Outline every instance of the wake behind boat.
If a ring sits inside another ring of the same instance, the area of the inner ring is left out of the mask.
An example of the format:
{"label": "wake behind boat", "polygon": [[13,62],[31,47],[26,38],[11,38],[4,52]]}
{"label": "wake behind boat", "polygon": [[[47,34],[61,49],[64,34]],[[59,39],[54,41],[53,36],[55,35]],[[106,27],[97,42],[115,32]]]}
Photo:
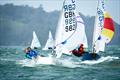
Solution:
{"label": "wake behind boat", "polygon": [[47,57],[37,56],[37,58],[29,59],[20,60],[18,63],[24,65],[22,66],[34,67],[34,66],[42,64],[47,65],[54,65],[55,63],[54,59],[50,56]]}

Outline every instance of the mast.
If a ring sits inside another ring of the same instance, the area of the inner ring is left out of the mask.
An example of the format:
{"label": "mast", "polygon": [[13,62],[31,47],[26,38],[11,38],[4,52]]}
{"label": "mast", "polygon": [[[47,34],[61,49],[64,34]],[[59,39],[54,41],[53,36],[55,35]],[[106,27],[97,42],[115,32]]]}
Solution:
{"label": "mast", "polygon": [[[104,51],[104,49],[105,45],[101,39],[101,34],[104,24],[104,0],[98,0],[97,9],[97,13],[96,14],[94,27],[93,38],[92,49],[92,53],[98,53],[100,51]],[[103,45],[100,44],[103,43]]]}
{"label": "mast", "polygon": [[[95,37],[95,30],[96,26],[95,28],[96,24],[97,20],[96,22],[97,18],[96,20],[97,14],[96,12],[95,20],[93,33],[93,37],[92,48],[92,53],[95,53],[95,49],[94,48],[95,44],[95,40],[94,35]],[[97,8],[99,4],[99,0],[97,2]]]}

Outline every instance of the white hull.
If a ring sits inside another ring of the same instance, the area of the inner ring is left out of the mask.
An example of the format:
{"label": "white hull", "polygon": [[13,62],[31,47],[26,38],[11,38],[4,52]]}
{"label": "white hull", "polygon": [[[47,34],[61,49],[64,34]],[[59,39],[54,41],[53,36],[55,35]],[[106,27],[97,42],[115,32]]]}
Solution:
{"label": "white hull", "polygon": [[55,63],[53,58],[51,57],[43,57],[39,56],[35,59],[27,59],[21,60],[17,63],[24,65],[22,66],[34,67],[34,66],[42,64],[47,65],[54,65]]}

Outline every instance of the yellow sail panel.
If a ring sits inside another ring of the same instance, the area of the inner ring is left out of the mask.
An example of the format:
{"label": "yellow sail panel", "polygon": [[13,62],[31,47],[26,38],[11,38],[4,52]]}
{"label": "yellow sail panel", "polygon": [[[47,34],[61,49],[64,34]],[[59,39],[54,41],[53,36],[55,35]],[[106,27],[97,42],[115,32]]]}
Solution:
{"label": "yellow sail panel", "polygon": [[108,12],[106,10],[104,13],[104,18],[112,18]]}
{"label": "yellow sail panel", "polygon": [[102,36],[105,36],[103,37],[106,43],[109,43],[113,37],[115,29],[114,28],[114,20],[113,22],[112,18],[106,10],[104,13],[104,26],[102,30]]}
{"label": "yellow sail panel", "polygon": [[104,28],[102,31],[102,35],[108,38],[109,40],[110,42],[112,38],[114,34],[114,32],[112,30]]}

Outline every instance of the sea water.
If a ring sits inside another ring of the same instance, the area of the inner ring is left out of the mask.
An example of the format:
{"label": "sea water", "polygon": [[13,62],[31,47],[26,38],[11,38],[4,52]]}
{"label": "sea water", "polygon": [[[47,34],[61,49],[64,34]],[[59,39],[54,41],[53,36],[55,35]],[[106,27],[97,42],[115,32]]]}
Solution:
{"label": "sea water", "polygon": [[[99,60],[95,61],[81,61],[80,58],[78,58],[72,55],[73,56],[69,56],[63,55],[61,59],[57,59],[53,57],[50,56],[52,52],[48,51],[37,50],[39,53],[40,54],[47,56],[47,58],[43,60],[43,62],[40,61],[36,63],[35,61],[30,61],[25,58],[25,53],[23,52],[24,48],[25,47],[20,47],[14,46],[16,47],[0,47],[0,80],[120,80],[120,47],[118,46],[113,46],[107,47],[104,53],[100,53],[101,57],[102,56]],[[51,64],[48,64],[44,62],[46,60],[47,62],[52,60]]]}

